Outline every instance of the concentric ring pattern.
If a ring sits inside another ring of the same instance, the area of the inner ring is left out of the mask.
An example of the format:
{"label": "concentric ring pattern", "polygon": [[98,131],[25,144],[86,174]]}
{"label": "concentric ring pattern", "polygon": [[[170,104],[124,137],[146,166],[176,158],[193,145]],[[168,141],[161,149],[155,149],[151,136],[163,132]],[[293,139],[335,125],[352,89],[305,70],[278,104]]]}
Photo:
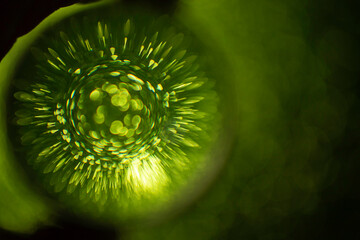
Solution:
{"label": "concentric ring pattern", "polygon": [[55,26],[44,34],[32,47],[31,51],[21,64],[14,82],[15,87],[14,120],[18,130],[16,134],[21,143],[20,151],[24,152],[28,162],[39,176],[46,188],[54,195],[77,206],[96,206],[97,210],[115,209],[119,212],[141,212],[145,209],[151,209],[168,201],[190,182],[206,163],[207,156],[215,141],[219,127],[218,98],[214,89],[214,81],[209,80],[201,57],[193,43],[194,39],[178,30],[167,17],[119,17],[105,18],[88,16],[73,18]]}

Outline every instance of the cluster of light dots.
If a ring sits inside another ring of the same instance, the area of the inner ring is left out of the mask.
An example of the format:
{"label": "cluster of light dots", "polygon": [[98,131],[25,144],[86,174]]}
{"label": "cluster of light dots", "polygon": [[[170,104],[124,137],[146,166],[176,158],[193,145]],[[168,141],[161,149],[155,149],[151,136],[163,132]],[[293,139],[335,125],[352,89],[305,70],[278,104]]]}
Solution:
{"label": "cluster of light dots", "polygon": [[199,155],[209,141],[207,127],[214,112],[200,106],[216,105],[209,81],[200,69],[196,56],[187,52],[186,45],[182,46],[183,34],[170,35],[162,34],[152,29],[148,30],[135,25],[133,21],[127,20],[116,26],[101,20],[90,26],[86,26],[87,31],[77,29],[56,31],[55,37],[47,40],[48,46],[34,46],[31,51],[36,63],[31,69],[35,74],[28,77],[14,95],[17,100],[16,122],[19,126],[19,134],[22,143],[28,153],[29,163],[46,176],[46,181],[54,192],[64,192],[68,195],[76,194],[82,202],[90,201],[103,204],[110,199],[134,199],[146,196],[166,195],[167,189],[178,180],[181,173],[197,162],[194,158]]}

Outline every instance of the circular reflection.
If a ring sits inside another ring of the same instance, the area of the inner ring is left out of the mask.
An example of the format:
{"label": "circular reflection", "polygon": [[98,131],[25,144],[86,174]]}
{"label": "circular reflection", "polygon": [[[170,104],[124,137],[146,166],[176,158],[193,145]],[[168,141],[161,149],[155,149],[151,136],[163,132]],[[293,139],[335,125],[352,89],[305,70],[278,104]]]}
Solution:
{"label": "circular reflection", "polygon": [[21,151],[25,153],[27,161],[33,167],[45,187],[51,194],[80,211],[123,219],[155,211],[178,199],[180,192],[190,185],[198,173],[204,170],[217,138],[220,122],[217,93],[213,89],[214,82],[207,77],[207,68],[194,47],[194,39],[178,30],[168,17],[158,17],[144,15],[130,18],[120,14],[104,17],[99,12],[88,14],[84,17],[80,15],[64,21],[48,31],[31,47],[31,51],[20,65],[15,81],[13,117],[19,129],[14,133],[21,143]]}

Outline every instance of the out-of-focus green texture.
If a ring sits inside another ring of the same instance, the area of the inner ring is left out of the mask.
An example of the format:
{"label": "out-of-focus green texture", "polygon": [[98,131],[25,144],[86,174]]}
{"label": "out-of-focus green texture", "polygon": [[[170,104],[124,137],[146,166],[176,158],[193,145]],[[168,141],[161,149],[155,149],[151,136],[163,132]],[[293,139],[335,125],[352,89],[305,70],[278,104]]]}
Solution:
{"label": "out-of-focus green texture", "polygon": [[[263,0],[247,1],[243,0],[182,0],[176,16],[205,43],[211,52],[223,54],[231,71],[222,72],[224,79],[231,79],[236,94],[229,99],[228,108],[239,110],[239,117],[235,116],[237,124],[237,141],[225,166],[211,188],[185,212],[162,224],[148,228],[141,228],[127,234],[124,239],[257,239],[281,239],[292,239],[291,232],[292,227],[296,226],[301,216],[310,215],[318,206],[321,190],[332,183],[336,177],[331,144],[344,129],[345,117],[351,98],[343,95],[325,81],[332,71],[323,61],[324,57],[329,58],[334,64],[340,60],[338,54],[345,54],[353,48],[344,46],[344,52],[334,49],[340,45],[356,45],[342,33],[335,30],[329,30],[317,44],[310,44],[307,33],[311,22],[306,12],[309,1]],[[26,193],[25,185],[19,190],[5,184],[0,187],[0,196],[9,196],[1,199],[1,206],[0,224],[7,229],[24,231],[38,221],[35,207],[38,202],[19,198],[22,203],[9,209],[9,202]],[[14,178],[19,176],[14,168],[4,161],[6,155],[2,155],[0,164],[4,165],[1,177],[2,182],[20,185],[26,184]],[[346,68],[351,67],[355,64],[352,58],[340,63]],[[10,209],[15,209],[19,217],[10,222]],[[5,133],[1,139],[1,151],[5,146]],[[27,206],[28,211],[21,211],[19,206]],[[23,227],[22,219],[26,219],[27,228]],[[22,218],[24,213],[29,218]]]}
{"label": "out-of-focus green texture", "polygon": [[344,128],[345,121],[344,116],[348,104],[340,94],[336,94],[336,90],[326,85],[325,79],[330,70],[322,61],[317,49],[310,45],[307,36],[309,20],[306,13],[307,1],[263,0],[248,1],[228,0],[184,0],[179,15],[198,36],[207,42],[210,49],[224,53],[234,73],[223,72],[223,77],[232,79],[236,94],[228,104],[229,108],[239,108],[237,142],[225,167],[213,187],[185,213],[161,226],[133,233],[130,239],[252,239],[256,235],[257,239],[291,239],[290,233],[301,217],[312,213],[317,207],[320,189],[332,183],[336,174],[330,166],[332,162],[331,143]]}

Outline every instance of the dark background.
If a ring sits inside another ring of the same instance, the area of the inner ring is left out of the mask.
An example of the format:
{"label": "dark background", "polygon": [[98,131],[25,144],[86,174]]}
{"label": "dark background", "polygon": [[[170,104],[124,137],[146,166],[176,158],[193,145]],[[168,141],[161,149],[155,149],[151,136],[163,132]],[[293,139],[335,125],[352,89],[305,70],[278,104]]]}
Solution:
{"label": "dark background", "polygon": [[[359,6],[355,1],[316,0],[309,2],[306,10],[310,20],[306,35],[310,47],[316,47],[322,32],[327,29],[340,29],[348,38],[333,38],[333,41],[328,42],[328,49],[323,50],[323,56],[328,66],[332,69],[331,74],[327,75],[326,83],[344,95],[350,95],[355,96],[355,100],[348,106],[348,110],[345,115],[347,123],[341,133],[331,142],[333,163],[333,167],[337,168],[337,176],[336,181],[324,187],[319,194],[320,199],[316,209],[310,215],[288,215],[282,221],[271,224],[266,224],[254,227],[243,220],[241,215],[235,213],[235,220],[231,228],[224,232],[217,234],[215,239],[259,239],[259,232],[267,231],[270,239],[360,239],[360,176],[359,172],[360,166],[360,102],[357,97],[360,93],[360,21],[358,16]],[[0,3],[0,26],[1,32],[0,43],[0,55],[2,59],[18,37],[28,32],[36,26],[41,20],[60,7],[70,5],[79,1],[63,0],[31,0],[25,1],[5,0]],[[89,239],[115,239],[116,234],[115,230],[98,228],[94,226],[86,226],[73,222],[65,217],[60,219],[57,227],[39,229],[33,236],[20,235],[0,230],[0,239]],[[176,1],[149,1],[157,8],[171,12],[176,4]],[[280,236],[285,229],[286,233],[283,238]],[[347,39],[351,39],[350,47]],[[208,221],[204,216],[203,221]],[[246,232],[245,236],[242,231]]]}

